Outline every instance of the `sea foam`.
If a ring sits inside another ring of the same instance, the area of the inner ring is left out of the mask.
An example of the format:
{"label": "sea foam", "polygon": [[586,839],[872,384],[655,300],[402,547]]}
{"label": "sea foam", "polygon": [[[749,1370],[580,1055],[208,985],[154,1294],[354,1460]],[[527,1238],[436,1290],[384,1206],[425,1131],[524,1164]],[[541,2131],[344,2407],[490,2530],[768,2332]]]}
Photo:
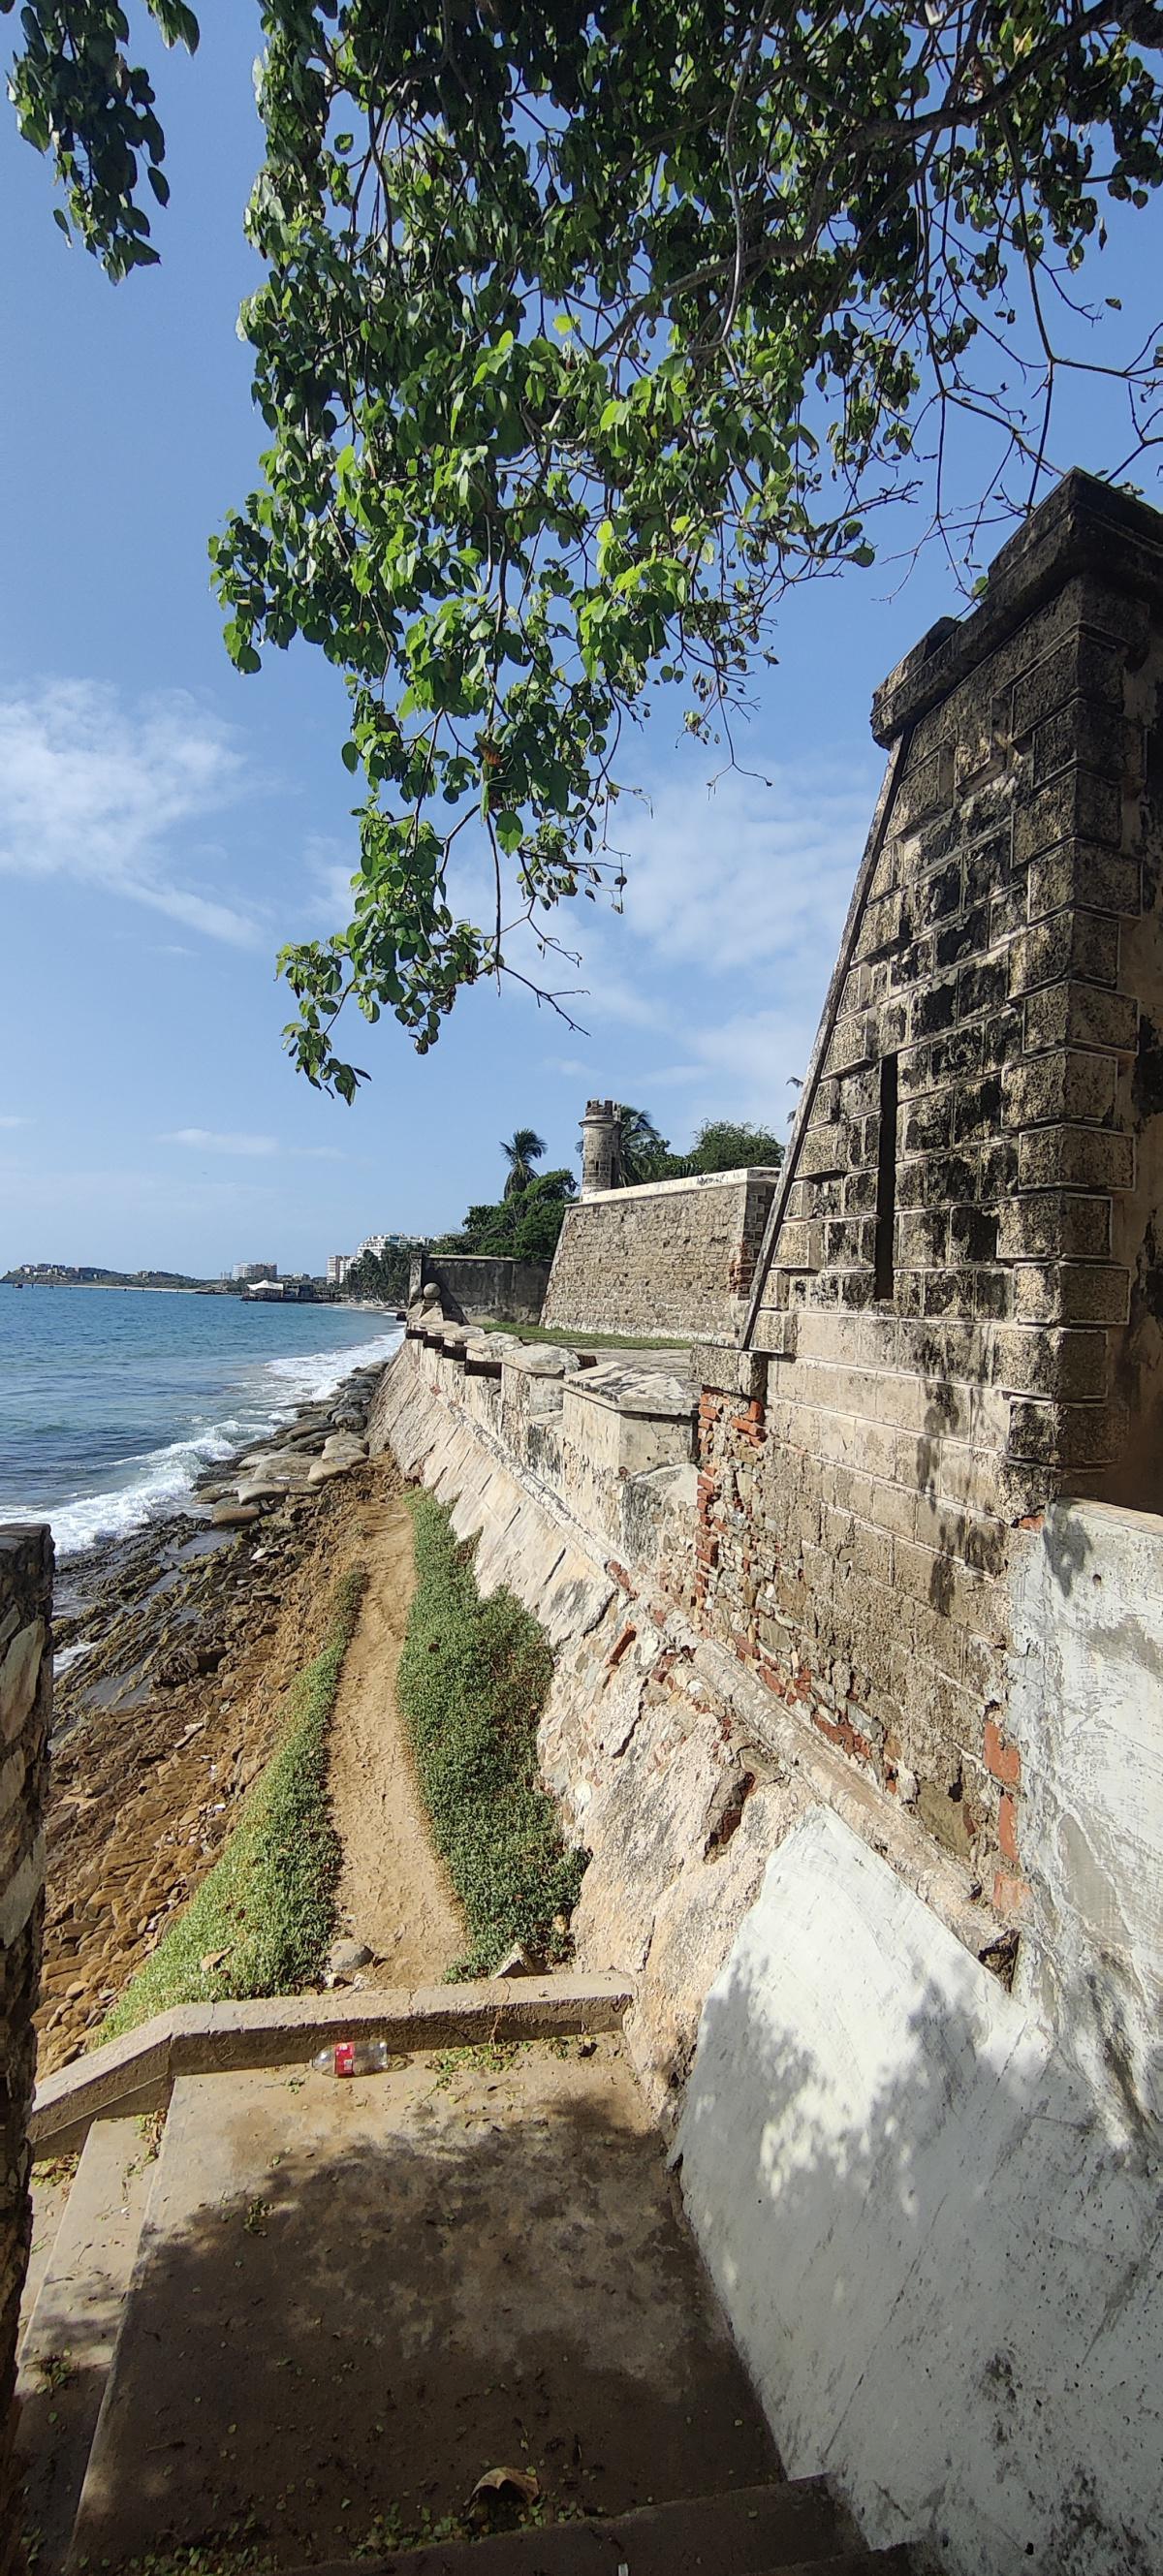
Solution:
{"label": "sea foam", "polygon": [[56,1506],[50,1516],[58,1558],[69,1557],[101,1540],[125,1536],[189,1505],[196,1479],[212,1464],[229,1459],[237,1450],[283,1424],[300,1403],[326,1400],[357,1369],[385,1363],[401,1341],[398,1325],[364,1342],[321,1353],[301,1353],[263,1362],[249,1371],[230,1413],[181,1440],[124,1460],[124,1480],[112,1489]]}

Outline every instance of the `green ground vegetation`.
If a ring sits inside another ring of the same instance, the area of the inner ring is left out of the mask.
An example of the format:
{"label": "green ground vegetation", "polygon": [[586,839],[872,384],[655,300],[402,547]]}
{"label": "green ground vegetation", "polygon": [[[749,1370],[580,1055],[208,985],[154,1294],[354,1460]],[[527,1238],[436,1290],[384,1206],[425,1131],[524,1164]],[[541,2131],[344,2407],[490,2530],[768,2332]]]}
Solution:
{"label": "green ground vegetation", "polygon": [[549,1958],[563,1956],[568,1919],[579,1893],[586,1855],[564,1847],[554,1804],[537,1780],[537,1723],[552,1674],[552,1657],[542,1630],[510,1593],[502,1589],[482,1601],[473,1574],[471,1548],[457,1543],[444,1508],[426,1494],[414,1497],[416,1584],[396,1685],[434,1837],[466,1916],[472,1946],[453,1974],[487,1974],[516,1941]]}
{"label": "green ground vegetation", "polygon": [[235,1828],[219,1859],[111,2012],[98,2036],[108,2040],[177,2004],[295,1993],[319,1979],[335,1930],[334,1892],[342,1856],[326,1797],[328,1731],[345,1651],[353,1634],[366,1581],[364,1569],[355,1566],[337,1584],[323,1645],[292,1686],[281,1738],[269,1763],[246,1796]]}

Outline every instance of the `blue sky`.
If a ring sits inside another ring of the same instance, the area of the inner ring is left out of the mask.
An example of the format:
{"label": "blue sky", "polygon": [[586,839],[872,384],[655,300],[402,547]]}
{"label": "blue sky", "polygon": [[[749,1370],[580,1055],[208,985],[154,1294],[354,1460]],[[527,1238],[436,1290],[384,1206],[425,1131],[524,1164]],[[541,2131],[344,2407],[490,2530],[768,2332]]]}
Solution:
{"label": "blue sky", "polygon": [[[704,1117],[735,1114],[785,1126],[820,1007],[881,768],[866,725],[871,688],[936,616],[958,606],[950,566],[933,547],[902,588],[899,568],[852,574],[795,596],[781,613],[780,668],[763,678],[743,754],[756,773],[706,784],[715,762],[674,741],[671,706],[635,743],[642,800],[621,808],[632,865],[624,918],[579,905],[578,1034],[518,993],[465,995],[428,1058],[389,1019],[351,1044],[374,1077],[351,1110],[310,1092],[279,1051],[290,998],[272,974],[278,943],[339,925],[355,851],[341,681],[302,646],[246,681],[227,664],[207,577],[206,538],[250,485],[262,439],[234,314],[258,276],[240,222],[260,146],[251,79],[258,9],[234,0],[206,10],[199,57],[162,56],[158,73],[173,203],[156,228],[163,264],[115,289],[53,226],[48,168],[0,122],[0,219],[6,399],[0,410],[5,575],[0,616],[0,884],[5,956],[0,1030],[0,1265],[37,1258],[216,1271],[258,1250],[312,1270],[372,1229],[439,1230],[502,1183],[498,1138],[529,1122],[548,1138],[550,1162],[573,1159],[579,1110],[590,1091],[634,1100],[681,1146]],[[1119,349],[1152,323],[1162,232],[1155,209],[1117,232],[1095,291],[1123,297]],[[1124,435],[1110,393],[1074,378],[1059,420],[1057,461],[1110,467]],[[967,447],[960,469],[970,485],[980,462]]]}

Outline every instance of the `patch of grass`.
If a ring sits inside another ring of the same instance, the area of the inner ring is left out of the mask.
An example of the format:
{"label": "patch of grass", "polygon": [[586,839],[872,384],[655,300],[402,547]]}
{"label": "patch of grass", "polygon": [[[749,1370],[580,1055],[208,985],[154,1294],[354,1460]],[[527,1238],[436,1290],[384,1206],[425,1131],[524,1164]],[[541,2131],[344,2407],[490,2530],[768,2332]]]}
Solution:
{"label": "patch of grass", "polygon": [[349,1569],[337,1586],[327,1633],[321,1651],[292,1685],[281,1741],[266,1768],[246,1796],[236,1825],[219,1859],[110,2013],[97,2038],[110,2039],[175,2004],[296,1993],[320,1977],[335,1930],[334,1894],[342,1853],[326,1799],[327,1735],[344,1655],[354,1630],[367,1577],[363,1567]]}
{"label": "patch of grass", "polygon": [[455,2047],[440,2053],[435,2060],[435,2090],[448,2091],[457,2075],[464,2073],[498,2073],[506,2070],[517,2058],[525,2044],[521,2042],[510,2043],[492,2042]]}
{"label": "patch of grass", "polygon": [[473,1947],[454,1975],[487,1974],[516,1941],[549,1958],[564,1955],[567,1938],[554,1918],[568,1919],[579,1892],[587,1855],[565,1850],[554,1803],[539,1784],[536,1741],[538,1719],[554,1667],[544,1633],[509,1591],[501,1590],[482,1602],[472,1573],[471,1550],[456,1543],[446,1512],[429,1494],[414,1495],[416,1585],[396,1684],[434,1837],[467,1917]]}
{"label": "patch of grass", "polygon": [[510,1334],[523,1341],[548,1344],[581,1351],[603,1349],[607,1350],[638,1349],[686,1351],[690,1349],[690,1337],[636,1337],[605,1333],[584,1334],[571,1330],[561,1330],[490,1318],[482,1329]]}

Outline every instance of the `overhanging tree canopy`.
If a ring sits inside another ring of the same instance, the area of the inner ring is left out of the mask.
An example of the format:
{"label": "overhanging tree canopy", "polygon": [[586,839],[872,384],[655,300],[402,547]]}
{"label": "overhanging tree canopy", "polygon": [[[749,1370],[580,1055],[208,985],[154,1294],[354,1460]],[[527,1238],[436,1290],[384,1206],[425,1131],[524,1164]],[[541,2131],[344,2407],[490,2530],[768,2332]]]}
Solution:
{"label": "overhanging tree canopy", "polygon": [[[388,1006],[426,1050],[461,986],[516,967],[506,945],[528,921],[546,948],[560,899],[624,883],[609,831],[620,739],[656,681],[687,685],[692,730],[727,735],[782,586],[805,573],[871,558],[867,513],[931,455],[939,515],[947,424],[959,409],[983,415],[1004,433],[998,487],[1029,500],[1048,461],[1059,320],[1107,199],[1145,205],[1163,170],[1162,9],[1075,0],[842,0],[608,0],[266,0],[260,102],[268,145],[247,221],[267,277],[243,311],[269,443],[259,485],[212,546],[229,650],[242,671],[302,634],[346,673],[353,717],[342,757],[363,782],[354,919],[337,937],[282,953],[300,1009],[287,1043],[307,1077],[351,1097],[360,1074],[337,1054],[335,1018],[349,997],[373,1021]],[[114,277],[154,257],[141,182],[165,203],[164,143],[148,78],[128,62],[129,24],[113,0],[28,0],[13,87],[23,132],[56,159],[72,220]],[[1125,370],[1131,409],[1127,459],[1154,443],[1161,351],[1148,345]],[[459,916],[450,895],[449,863],[463,832],[485,849],[489,891],[477,921]],[[196,21],[179,0],[144,0],[167,41],[196,42]]]}

